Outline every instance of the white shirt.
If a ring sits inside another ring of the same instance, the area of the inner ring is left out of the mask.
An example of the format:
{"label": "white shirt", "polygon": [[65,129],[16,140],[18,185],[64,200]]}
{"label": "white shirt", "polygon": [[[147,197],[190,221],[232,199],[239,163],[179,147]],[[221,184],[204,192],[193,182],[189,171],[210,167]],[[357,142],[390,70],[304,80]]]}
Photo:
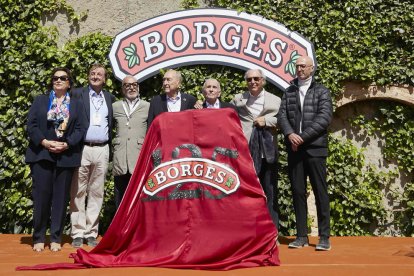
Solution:
{"label": "white shirt", "polygon": [[220,108],[220,104],[219,104],[220,102],[217,98],[215,102],[213,105],[212,105],[206,101],[206,108],[211,108],[218,109]]}
{"label": "white shirt", "polygon": [[[138,96],[137,98],[131,101],[129,99],[125,98],[124,102],[122,102],[122,104],[125,114],[127,118],[127,122],[126,124],[128,127],[131,116],[131,115],[138,107],[140,103],[140,100]],[[126,107],[125,102],[127,103],[129,108]]]}
{"label": "white shirt", "polygon": [[108,141],[109,137],[108,132],[108,117],[109,111],[102,90],[98,95],[90,86],[89,88],[90,113],[90,124],[86,134],[85,141],[90,142],[96,142],[96,143]]}
{"label": "white shirt", "polygon": [[140,101],[139,97],[135,98],[134,100],[130,101],[129,99],[125,98],[126,102],[128,103],[129,109],[129,114],[133,113],[138,106],[139,106],[140,102]]}
{"label": "white shirt", "polygon": [[175,98],[171,98],[167,96],[167,106],[168,112],[179,112],[181,108],[181,94],[179,91]]}
{"label": "white shirt", "polygon": [[[309,78],[305,80],[298,80],[299,89],[299,93],[300,103],[302,115],[303,115],[303,110],[304,100],[307,92],[311,84],[312,78],[311,76],[310,78]],[[302,133],[302,119],[300,122],[300,130]]]}
{"label": "white shirt", "polygon": [[253,96],[253,95],[249,93],[249,97],[246,103],[246,105],[248,109],[254,116],[254,118],[258,117],[263,110],[264,106],[264,89],[263,89],[258,96]]}

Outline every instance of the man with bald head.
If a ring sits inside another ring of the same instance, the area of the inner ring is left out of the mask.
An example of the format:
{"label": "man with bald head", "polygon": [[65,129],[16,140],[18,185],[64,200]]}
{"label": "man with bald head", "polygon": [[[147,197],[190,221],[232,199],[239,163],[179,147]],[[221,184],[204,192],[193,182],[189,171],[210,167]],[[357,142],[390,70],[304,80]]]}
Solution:
{"label": "man with bald head", "polygon": [[328,153],[328,135],[327,130],[332,118],[332,104],[330,92],[327,88],[315,81],[313,77],[314,67],[313,60],[307,56],[297,58],[296,65],[296,71],[297,77],[286,90],[283,96],[278,118],[280,126],[284,135],[288,153],[288,168],[292,191],[296,219],[297,235],[295,240],[289,244],[289,248],[300,248],[309,245],[307,234],[307,177],[309,176],[310,181],[315,197],[317,209],[319,240],[315,250],[331,250],[330,238],[330,214],[329,199],[326,180],[326,161]]}
{"label": "man with bald head", "polygon": [[180,90],[182,79],[181,73],[178,71],[170,69],[164,74],[163,79],[163,86],[164,94],[158,95],[152,98],[150,105],[148,117],[148,127],[150,126],[155,117],[164,112],[176,112],[183,111],[189,109],[193,109],[197,99],[193,96],[182,92]]}
{"label": "man with bald head", "polygon": [[278,153],[276,133],[277,117],[281,100],[280,98],[266,91],[264,88],[266,82],[264,72],[260,69],[250,69],[245,74],[245,80],[247,85],[248,91],[235,95],[231,103],[235,105],[239,116],[244,134],[247,140],[258,178],[265,194],[267,199],[267,206],[274,224],[278,227],[278,223],[277,182],[278,166],[277,168]]}
{"label": "man with bald head", "polygon": [[206,79],[203,85],[202,91],[205,101],[203,102],[198,100],[195,106],[196,109],[211,108],[215,109],[222,108],[232,108],[236,111],[235,106],[230,103],[223,102],[220,100],[221,92],[221,88],[220,84],[217,79],[212,78],[208,78],[210,79]]}
{"label": "man with bald head", "polygon": [[118,208],[125,192],[132,174],[134,171],[135,165],[140,153],[147,129],[147,121],[149,108],[149,104],[147,101],[140,99],[140,94],[139,85],[135,77],[128,75],[122,80],[122,93],[124,98],[118,101],[113,104],[113,115],[116,126],[116,135],[113,141],[114,152],[113,157],[113,166],[115,201],[116,207]]}

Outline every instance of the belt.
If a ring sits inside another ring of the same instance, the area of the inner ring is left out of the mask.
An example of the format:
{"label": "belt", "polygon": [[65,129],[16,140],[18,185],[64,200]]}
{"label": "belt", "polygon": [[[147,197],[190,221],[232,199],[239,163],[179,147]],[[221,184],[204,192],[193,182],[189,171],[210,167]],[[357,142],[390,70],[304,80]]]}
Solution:
{"label": "belt", "polygon": [[94,146],[100,147],[104,146],[108,144],[108,142],[94,143],[96,142],[84,142],[84,146],[85,145],[92,147],[96,147]]}

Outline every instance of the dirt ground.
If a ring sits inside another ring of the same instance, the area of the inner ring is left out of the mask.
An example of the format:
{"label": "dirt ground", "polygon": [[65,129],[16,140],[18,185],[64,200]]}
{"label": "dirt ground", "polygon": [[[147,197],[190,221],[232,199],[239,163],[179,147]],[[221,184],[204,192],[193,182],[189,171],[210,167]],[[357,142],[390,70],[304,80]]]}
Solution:
{"label": "dirt ground", "polygon": [[53,253],[47,249],[40,253],[36,253],[31,250],[32,242],[31,237],[27,235],[14,235],[2,234],[0,238],[0,275],[74,275],[78,276],[87,275],[151,275],[155,276],[164,275],[182,275],[187,276],[222,275],[229,276],[258,275],[262,276],[269,275],[355,275],[389,275],[393,276],[406,275],[414,276],[414,238],[376,237],[331,237],[332,251],[322,252],[315,251],[316,237],[310,237],[310,246],[302,249],[288,249],[288,243],[294,239],[290,237],[281,237],[280,253],[281,267],[265,267],[224,271],[206,271],[140,267],[67,270],[41,271],[15,271],[16,266],[28,266],[38,264],[52,263],[73,262],[68,256],[75,251],[70,245],[70,237],[65,237],[62,251]]}

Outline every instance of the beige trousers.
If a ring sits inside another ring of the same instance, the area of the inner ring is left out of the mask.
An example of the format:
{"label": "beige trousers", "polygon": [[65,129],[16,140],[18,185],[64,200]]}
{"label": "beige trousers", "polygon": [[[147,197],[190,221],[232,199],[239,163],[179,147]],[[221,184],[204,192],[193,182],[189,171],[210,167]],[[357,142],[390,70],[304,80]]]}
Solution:
{"label": "beige trousers", "polygon": [[98,233],[99,217],[103,202],[104,194],[104,186],[109,160],[109,145],[92,147],[85,145],[82,154],[81,166],[75,170],[72,180],[71,191],[71,201],[70,205],[71,219],[71,238],[80,238],[97,237]]}

